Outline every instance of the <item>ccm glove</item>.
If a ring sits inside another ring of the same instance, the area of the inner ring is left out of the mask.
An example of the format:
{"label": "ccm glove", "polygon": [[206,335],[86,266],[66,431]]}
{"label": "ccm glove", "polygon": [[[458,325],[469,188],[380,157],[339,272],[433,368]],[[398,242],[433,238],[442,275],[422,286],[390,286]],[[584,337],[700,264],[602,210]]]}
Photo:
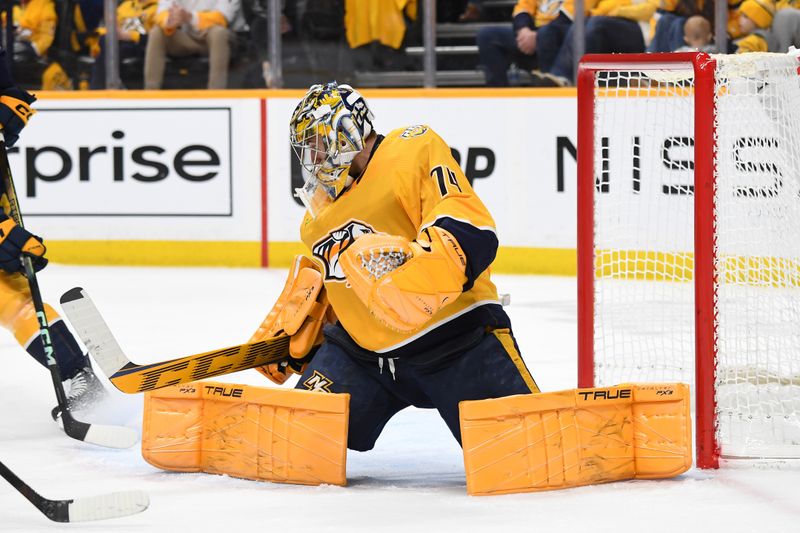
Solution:
{"label": "ccm glove", "polygon": [[341,254],[340,263],[349,284],[359,298],[376,318],[391,329],[403,332],[417,331],[430,320],[439,310],[453,302],[459,297],[467,280],[465,273],[467,260],[461,246],[449,232],[433,225],[423,230],[415,241],[409,241],[406,237],[381,234],[366,234],[361,236]]}
{"label": "ccm glove", "polygon": [[256,369],[276,384],[283,384],[293,372],[301,374],[323,340],[322,328],[325,323],[335,322],[336,318],[328,300],[320,269],[310,258],[303,256],[296,256],[291,268],[284,288],[277,301],[249,342],[255,342],[284,333],[290,335],[289,357],[286,361],[265,365]]}
{"label": "ccm glove", "polygon": [[24,90],[12,86],[4,90],[0,91],[0,126],[5,139],[5,143],[7,147],[13,146],[18,139],[21,131],[26,125],[29,118],[36,112],[30,106],[36,99],[33,95]]}
{"label": "ccm glove", "polygon": [[41,238],[32,234],[15,223],[13,219],[4,214],[0,218],[0,268],[9,273],[14,273],[24,271],[20,258],[22,254],[28,255],[32,260],[34,270],[39,271],[47,265],[48,261],[44,256],[46,249]]}

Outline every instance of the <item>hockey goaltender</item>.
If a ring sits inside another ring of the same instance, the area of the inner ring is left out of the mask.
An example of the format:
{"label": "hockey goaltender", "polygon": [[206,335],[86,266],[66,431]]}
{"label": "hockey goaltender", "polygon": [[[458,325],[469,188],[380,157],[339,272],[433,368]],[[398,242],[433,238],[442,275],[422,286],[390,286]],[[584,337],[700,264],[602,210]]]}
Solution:
{"label": "hockey goaltender", "polygon": [[495,494],[554,489],[633,478],[660,478],[678,475],[692,466],[688,386],[680,384],[634,385],[542,393],[521,358],[508,315],[503,310],[489,272],[499,246],[493,219],[468,182],[444,140],[425,124],[402,127],[381,136],[373,128],[374,118],[363,96],[351,87],[334,82],[312,86],[294,110],[290,123],[290,141],[303,169],[305,185],[296,192],[307,208],[300,232],[310,255],[296,257],[280,297],[250,341],[258,341],[284,332],[291,336],[289,359],[257,369],[276,384],[283,384],[292,373],[301,374],[295,390],[201,382],[147,392],[142,451],[150,463],[169,470],[222,473],[249,478],[301,484],[345,484],[346,449],[370,451],[392,415],[407,407],[436,408],[464,452],[467,488],[469,494]]}

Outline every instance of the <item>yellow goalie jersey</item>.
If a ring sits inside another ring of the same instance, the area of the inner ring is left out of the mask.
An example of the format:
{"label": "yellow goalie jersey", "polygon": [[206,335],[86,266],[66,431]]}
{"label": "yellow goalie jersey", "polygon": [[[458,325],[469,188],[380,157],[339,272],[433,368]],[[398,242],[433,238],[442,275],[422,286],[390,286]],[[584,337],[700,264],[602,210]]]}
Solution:
{"label": "yellow goalie jersey", "polygon": [[[431,347],[476,327],[510,327],[509,321],[499,304],[495,286],[490,280],[488,267],[494,259],[498,243],[492,217],[474,191],[454,158],[448,145],[428,126],[418,125],[395,130],[384,137],[378,137],[365,170],[353,185],[314,218],[307,212],[302,224],[301,237],[323,269],[327,293],[341,325],[361,348],[391,357],[409,355],[423,347]],[[362,235],[370,233],[398,235],[414,241],[425,228],[437,226],[448,231],[458,242],[467,258],[466,281],[462,292],[454,302],[442,308],[418,330],[407,333],[396,331],[377,320],[348,284],[339,262],[340,255]]]}

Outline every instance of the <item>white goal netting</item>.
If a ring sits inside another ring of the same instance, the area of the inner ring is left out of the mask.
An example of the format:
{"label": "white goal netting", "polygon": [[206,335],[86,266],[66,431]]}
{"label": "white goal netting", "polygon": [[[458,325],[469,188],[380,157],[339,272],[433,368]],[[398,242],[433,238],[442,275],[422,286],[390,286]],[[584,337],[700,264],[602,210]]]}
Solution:
{"label": "white goal netting", "polygon": [[[717,437],[723,456],[800,456],[800,78],[797,57],[774,54],[748,54],[736,56],[716,56],[715,96],[696,105],[715,105],[714,134],[716,158],[714,205],[702,206],[714,218],[714,311],[716,370]],[[594,165],[594,369],[596,386],[632,381],[694,381],[695,364],[694,225],[694,76],[691,64],[673,68],[598,71],[595,76]]]}

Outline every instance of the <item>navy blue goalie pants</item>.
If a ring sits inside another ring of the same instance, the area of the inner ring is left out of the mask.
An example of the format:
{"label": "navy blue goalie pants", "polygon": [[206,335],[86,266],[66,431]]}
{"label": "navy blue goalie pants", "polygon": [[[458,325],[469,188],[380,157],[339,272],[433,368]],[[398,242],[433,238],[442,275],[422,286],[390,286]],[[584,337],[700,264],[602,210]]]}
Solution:
{"label": "navy blue goalie pants", "polygon": [[300,389],[350,394],[348,448],[359,451],[371,450],[390,417],[408,406],[437,409],[455,438],[461,444],[458,406],[460,401],[494,398],[540,391],[520,356],[510,329],[498,329],[485,333],[479,342],[445,364],[421,366],[412,364],[402,358],[369,361],[351,356],[340,346],[327,340],[321,346],[299,380],[296,388]]}

